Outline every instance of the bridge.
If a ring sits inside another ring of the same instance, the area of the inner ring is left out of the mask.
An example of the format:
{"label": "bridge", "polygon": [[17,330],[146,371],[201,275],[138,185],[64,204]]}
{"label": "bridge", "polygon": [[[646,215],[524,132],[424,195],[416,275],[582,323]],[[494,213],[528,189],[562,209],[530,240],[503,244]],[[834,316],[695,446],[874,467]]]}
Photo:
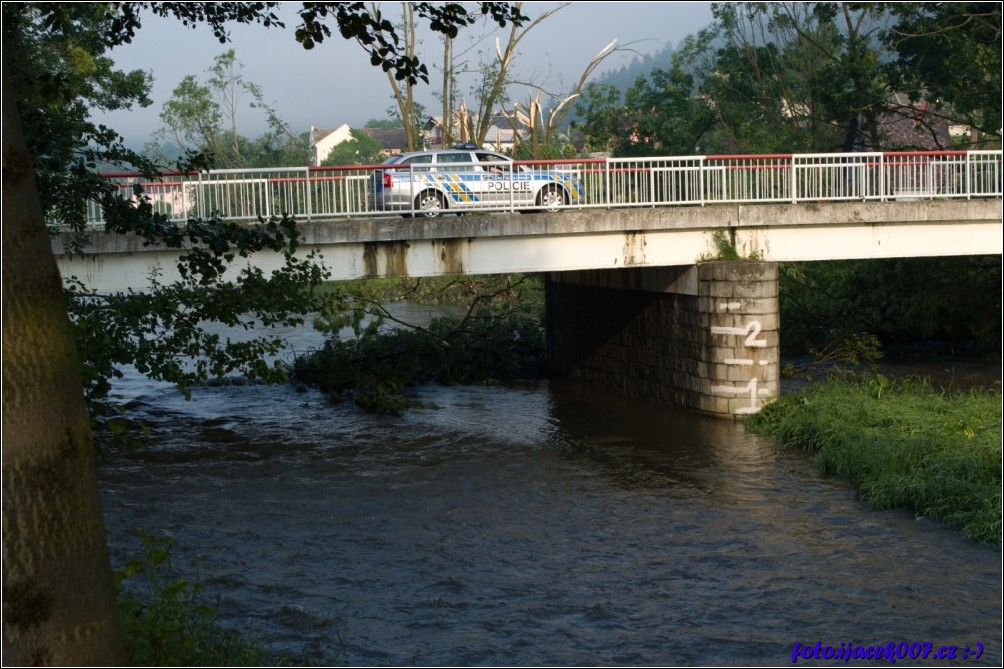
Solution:
{"label": "bridge", "polygon": [[[369,194],[379,166],[228,171],[145,179],[132,175],[112,175],[126,197],[133,197],[140,184],[156,209],[175,221],[211,215],[225,220],[252,221],[282,213],[297,217],[304,236],[300,253],[320,252],[334,279],[539,272],[547,274],[547,323],[553,368],[597,385],[711,415],[736,418],[755,411],[779,394],[777,262],[837,259],[1002,254],[1001,151],[681,157],[524,162],[513,166],[574,186],[577,197],[559,207],[518,203],[512,194],[467,206],[463,214],[424,218],[418,209],[388,213],[374,209]],[[160,281],[173,280],[178,250],[143,248],[139,239],[93,230],[90,256],[78,259],[65,253],[61,238],[52,242],[64,276],[74,275],[98,291],[146,288],[152,269],[161,272]],[[250,261],[265,270],[279,266],[278,254],[259,253]],[[724,247],[735,252],[743,261],[717,262]],[[93,223],[100,224],[100,210],[93,210]]]}

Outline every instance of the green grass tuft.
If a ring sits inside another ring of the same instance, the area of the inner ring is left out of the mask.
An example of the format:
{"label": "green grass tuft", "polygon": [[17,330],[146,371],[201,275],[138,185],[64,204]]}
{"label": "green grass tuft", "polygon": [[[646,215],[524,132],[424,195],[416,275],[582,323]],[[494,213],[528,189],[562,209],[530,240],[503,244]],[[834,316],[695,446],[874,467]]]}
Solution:
{"label": "green grass tuft", "polygon": [[857,488],[861,499],[874,509],[905,508],[962,530],[968,540],[1001,546],[1002,521],[1002,417],[1000,395],[988,391],[938,392],[922,382],[911,381],[892,383],[882,377],[855,381],[827,381],[799,394],[784,397],[747,419],[746,428],[772,437],[785,445],[809,451],[825,475],[841,476]]}

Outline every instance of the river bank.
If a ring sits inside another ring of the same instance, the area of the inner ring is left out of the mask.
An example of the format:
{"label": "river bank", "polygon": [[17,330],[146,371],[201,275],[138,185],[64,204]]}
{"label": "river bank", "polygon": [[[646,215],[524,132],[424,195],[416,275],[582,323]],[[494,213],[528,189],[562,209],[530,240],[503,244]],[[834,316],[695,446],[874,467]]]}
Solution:
{"label": "river bank", "polygon": [[1001,486],[1002,438],[1000,393],[988,388],[946,389],[915,378],[891,380],[882,373],[824,380],[789,393],[746,420],[747,429],[769,436],[785,446],[808,451],[824,475],[836,475],[851,483],[871,509],[904,508],[962,530],[968,540],[1000,546],[1002,509]]}

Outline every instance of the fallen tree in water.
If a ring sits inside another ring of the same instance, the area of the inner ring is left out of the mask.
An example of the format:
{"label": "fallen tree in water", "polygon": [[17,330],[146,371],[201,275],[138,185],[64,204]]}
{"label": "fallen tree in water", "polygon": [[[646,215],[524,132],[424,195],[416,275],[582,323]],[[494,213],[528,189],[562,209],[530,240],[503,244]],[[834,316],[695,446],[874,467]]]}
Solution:
{"label": "fallen tree in water", "polygon": [[[500,277],[491,292],[477,292],[476,288],[486,288],[485,282],[470,284],[465,288],[475,295],[462,315],[440,317],[423,326],[406,323],[396,318],[383,306],[382,299],[386,299],[386,286],[371,285],[356,288],[357,293],[345,297],[352,306],[330,319],[319,319],[328,336],[322,348],[296,359],[291,379],[302,386],[315,386],[335,401],[350,399],[366,410],[378,413],[397,414],[417,404],[405,395],[407,387],[430,382],[448,384],[493,383],[537,376],[543,372],[546,353],[546,338],[534,300],[524,300],[527,277]],[[444,287],[456,292],[458,281],[450,281]]]}

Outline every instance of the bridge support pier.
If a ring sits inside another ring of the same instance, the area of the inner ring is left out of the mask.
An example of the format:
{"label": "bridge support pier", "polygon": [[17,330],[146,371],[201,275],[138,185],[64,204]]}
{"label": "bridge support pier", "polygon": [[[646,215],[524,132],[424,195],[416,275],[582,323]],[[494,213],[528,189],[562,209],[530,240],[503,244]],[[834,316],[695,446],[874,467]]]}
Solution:
{"label": "bridge support pier", "polygon": [[546,279],[546,322],[550,360],[554,371],[615,392],[715,417],[737,419],[754,412],[779,396],[779,333],[777,264],[757,261],[715,261],[692,266],[551,272]]}

